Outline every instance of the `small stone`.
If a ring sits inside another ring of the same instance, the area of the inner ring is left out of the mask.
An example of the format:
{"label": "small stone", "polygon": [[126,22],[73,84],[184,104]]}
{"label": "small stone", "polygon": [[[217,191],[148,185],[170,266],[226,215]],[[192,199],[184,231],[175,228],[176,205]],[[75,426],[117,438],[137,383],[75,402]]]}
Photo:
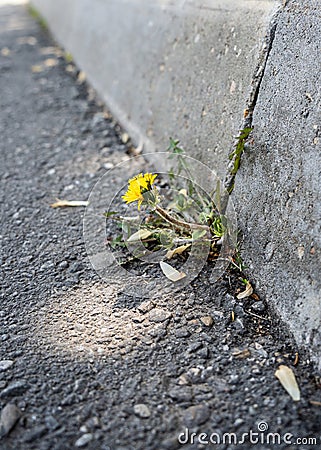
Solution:
{"label": "small stone", "polygon": [[52,431],[57,430],[55,429],[59,428],[59,424],[57,420],[52,416],[47,416],[45,419],[45,423],[48,429]]}
{"label": "small stone", "polygon": [[247,348],[243,349],[235,348],[231,353],[233,357],[237,358],[238,359],[247,358],[251,356],[251,351]]}
{"label": "small stone", "polygon": [[195,298],[191,298],[193,297],[189,298],[187,302],[189,306],[193,306],[195,303]]}
{"label": "small stone", "polygon": [[74,386],[74,392],[80,392],[84,391],[87,385],[86,379],[80,378],[76,380]]}
{"label": "small stone", "polygon": [[161,448],[165,450],[177,450],[181,448],[181,445],[178,440],[177,437],[171,437],[173,438],[168,438],[163,441],[161,445]]}
{"label": "small stone", "polygon": [[100,422],[98,417],[95,416],[90,418],[86,421],[86,426],[89,428],[99,428],[100,426]]}
{"label": "small stone", "polygon": [[160,308],[156,308],[152,310],[151,310],[149,314],[149,320],[152,322],[163,322],[171,318],[172,316],[172,314],[170,312]]}
{"label": "small stone", "polygon": [[181,385],[186,385],[199,382],[201,377],[202,372],[200,368],[194,367],[196,368],[191,368],[186,372],[188,373],[183,373],[178,379],[178,384]]}
{"label": "small stone", "polygon": [[58,266],[58,267],[60,270],[64,270],[64,269],[68,268],[69,264],[65,259],[64,261],[60,262]]}
{"label": "small stone", "polygon": [[61,406],[69,406],[75,403],[77,399],[77,397],[75,393],[72,393],[68,395],[61,401]]}
{"label": "small stone", "polygon": [[237,384],[239,380],[239,376],[236,374],[231,374],[229,378],[230,379],[230,383],[235,385],[236,384]]}
{"label": "small stone", "polygon": [[24,393],[29,387],[29,385],[24,381],[17,381],[12,383],[7,387],[0,393],[0,398],[4,398],[4,397],[20,395]]}
{"label": "small stone", "polygon": [[132,316],[132,321],[135,323],[142,323],[145,319],[145,317],[143,316],[134,316],[133,318]]}
{"label": "small stone", "polygon": [[141,418],[146,418],[150,417],[151,413],[147,405],[145,404],[136,404],[134,407],[134,413]]}
{"label": "small stone", "polygon": [[78,262],[74,262],[70,267],[70,270],[69,268],[70,273],[74,273],[81,272],[83,269],[84,268],[82,263]]}
{"label": "small stone", "polygon": [[10,360],[4,360],[0,361],[0,372],[6,371],[8,369],[14,364],[14,361]]}
{"label": "small stone", "polygon": [[42,272],[43,271],[49,270],[54,268],[54,263],[51,261],[46,261],[46,262],[42,264],[39,270]]}
{"label": "small stone", "polygon": [[169,397],[179,403],[182,402],[189,402],[192,398],[192,391],[191,387],[187,386],[176,386],[168,391],[168,393]]}
{"label": "small stone", "polygon": [[26,433],[24,437],[24,442],[32,442],[41,437],[47,432],[47,428],[45,425],[41,425],[34,428],[29,432]]}
{"label": "small stone", "polygon": [[210,327],[213,325],[214,321],[212,317],[210,316],[203,316],[205,317],[201,317],[200,320],[205,326]]}
{"label": "small stone", "polygon": [[209,352],[208,348],[204,347],[197,351],[197,355],[201,358],[206,359],[209,357]]}
{"label": "small stone", "polygon": [[300,260],[302,260],[304,255],[305,250],[304,246],[299,246],[297,249],[298,256]]}
{"label": "small stone", "polygon": [[181,327],[181,328],[176,329],[175,334],[177,338],[186,338],[190,336],[190,334],[189,330],[185,327]]}
{"label": "small stone", "polygon": [[139,311],[144,314],[152,310],[155,306],[155,304],[151,301],[145,301],[139,305],[138,308]]}
{"label": "small stone", "polygon": [[190,321],[191,320],[195,319],[195,314],[193,313],[187,313],[185,316],[186,320]]}
{"label": "small stone", "polygon": [[251,369],[251,371],[252,373],[258,375],[262,374],[261,373],[261,371],[259,367],[255,366]]}
{"label": "small stone", "polygon": [[163,324],[162,323],[155,325],[153,328],[148,331],[148,335],[155,338],[160,338],[164,337],[167,333],[166,326]]}
{"label": "small stone", "polygon": [[264,358],[267,358],[268,356],[268,354],[266,350],[264,350],[263,346],[260,344],[259,343],[255,343],[254,346],[255,346],[255,350],[254,350],[256,354]]}
{"label": "small stone", "polygon": [[244,334],[245,327],[243,322],[242,319],[238,318],[236,318],[236,320],[231,323],[231,327],[237,332],[240,334]]}
{"label": "small stone", "polygon": [[243,317],[245,316],[245,312],[243,307],[240,305],[236,305],[234,309],[234,314],[235,312],[236,317]]}
{"label": "small stone", "polygon": [[20,410],[16,405],[12,404],[7,404],[3,409],[1,412],[0,421],[0,438],[7,435],[9,433],[16,423],[21,416],[21,412]]}
{"label": "small stone", "polygon": [[224,319],[225,315],[224,315],[223,311],[213,310],[212,312],[215,317],[219,319]]}
{"label": "small stone", "polygon": [[236,302],[235,297],[230,294],[226,294],[224,301],[224,305],[226,309],[231,310],[233,310],[234,307]]}
{"label": "small stone", "polygon": [[184,421],[187,426],[191,427],[196,425],[200,425],[206,422],[210,416],[210,411],[209,407],[205,404],[201,404],[199,405],[192,406],[188,408],[187,408],[184,414]]}
{"label": "small stone", "polygon": [[199,381],[202,372],[200,368],[196,367],[194,368],[190,368],[187,373],[187,374],[189,378],[193,383]]}
{"label": "small stone", "polygon": [[181,385],[186,385],[190,384],[189,378],[188,378],[187,374],[183,374],[179,376],[178,380],[178,384]]}
{"label": "small stone", "polygon": [[236,427],[237,427],[243,424],[244,422],[244,420],[240,418],[237,418],[234,423],[233,426]]}
{"label": "small stone", "polygon": [[203,344],[200,342],[196,342],[192,343],[187,349],[188,354],[189,353],[193,353],[201,348],[202,348]]}
{"label": "small stone", "polygon": [[270,261],[272,259],[275,249],[275,247],[273,243],[272,242],[268,242],[266,246],[264,251],[265,255],[265,259],[266,261]]}
{"label": "small stone", "polygon": [[87,445],[88,443],[92,441],[93,437],[94,436],[90,433],[85,433],[87,434],[84,434],[75,442],[75,446],[78,447],[83,447]]}
{"label": "small stone", "polygon": [[251,307],[252,310],[256,312],[260,313],[264,312],[266,308],[265,304],[261,301],[256,301],[258,302],[253,303]]}
{"label": "small stone", "polygon": [[100,124],[105,124],[105,117],[103,113],[101,112],[99,112],[95,114],[91,122],[91,125],[93,128]]}

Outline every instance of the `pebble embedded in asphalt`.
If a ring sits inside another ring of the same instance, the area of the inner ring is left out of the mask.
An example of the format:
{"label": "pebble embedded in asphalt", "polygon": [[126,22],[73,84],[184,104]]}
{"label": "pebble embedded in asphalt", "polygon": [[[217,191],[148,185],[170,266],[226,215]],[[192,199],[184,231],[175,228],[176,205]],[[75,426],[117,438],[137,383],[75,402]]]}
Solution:
{"label": "pebble embedded in asphalt", "polygon": [[210,411],[209,407],[205,404],[202,404],[198,405],[194,405],[186,409],[184,413],[184,421],[187,427],[193,427],[199,425],[200,425],[206,422],[210,416]]}
{"label": "pebble embedded in asphalt", "polygon": [[17,396],[22,394],[30,387],[28,383],[25,381],[15,381],[10,384],[4,389],[0,392],[0,398],[11,397]]}
{"label": "pebble embedded in asphalt", "polygon": [[142,418],[146,418],[150,417],[151,413],[150,410],[146,404],[138,404],[134,405],[134,413],[138,416]]}
{"label": "pebble embedded in asphalt", "polygon": [[90,433],[85,433],[87,434],[83,434],[75,443],[75,447],[85,447],[88,443],[92,441],[93,437],[94,436]]}
{"label": "pebble embedded in asphalt", "polygon": [[14,362],[15,361],[9,360],[4,360],[0,361],[0,372],[6,371],[7,370],[11,367],[13,366]]}
{"label": "pebble embedded in asphalt", "polygon": [[152,322],[164,322],[172,317],[172,313],[163,309],[159,308],[153,308],[149,313],[149,320]]}
{"label": "pebble embedded in asphalt", "polygon": [[18,421],[22,414],[19,408],[14,404],[9,403],[5,405],[1,412],[0,419],[0,439],[8,434],[15,425],[17,421]]}

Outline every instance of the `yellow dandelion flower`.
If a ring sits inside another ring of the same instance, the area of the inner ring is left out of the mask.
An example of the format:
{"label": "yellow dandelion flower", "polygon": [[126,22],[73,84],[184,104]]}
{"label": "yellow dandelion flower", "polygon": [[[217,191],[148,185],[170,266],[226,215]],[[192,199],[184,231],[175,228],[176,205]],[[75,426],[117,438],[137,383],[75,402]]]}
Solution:
{"label": "yellow dandelion flower", "polygon": [[143,196],[144,192],[150,191],[157,175],[157,174],[148,173],[144,174],[141,173],[129,180],[129,184],[128,189],[124,196],[121,197],[127,204],[138,200],[138,209],[140,209],[141,204],[145,198]]}

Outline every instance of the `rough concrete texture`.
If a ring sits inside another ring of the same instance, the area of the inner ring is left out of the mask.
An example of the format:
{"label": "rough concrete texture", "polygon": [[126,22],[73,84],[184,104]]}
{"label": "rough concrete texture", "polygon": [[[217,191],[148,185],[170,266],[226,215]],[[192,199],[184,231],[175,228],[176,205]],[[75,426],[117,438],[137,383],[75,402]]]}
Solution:
{"label": "rough concrete texture", "polygon": [[254,144],[244,156],[241,169],[237,176],[235,195],[239,221],[244,232],[244,256],[257,282],[257,287],[275,307],[289,326],[299,343],[305,344],[312,350],[321,369],[321,331],[320,327],[321,307],[320,295],[321,279],[321,192],[320,187],[321,165],[321,116],[320,112],[321,96],[321,80],[320,71],[321,57],[320,2],[306,0],[301,2],[290,2],[279,18],[273,43],[260,89],[253,117],[254,133]]}
{"label": "rough concrete texture", "polygon": [[177,137],[192,156],[212,165],[213,161],[218,172],[222,177],[226,168],[226,159],[233,137],[238,132],[246,98],[250,92],[250,84],[260,48],[272,13],[278,4],[275,0],[259,1],[240,0],[172,1],[159,0],[151,2],[147,0],[127,1],[114,0],[106,2],[95,0],[32,0],[34,4],[48,21],[50,28],[58,39],[73,55],[78,65],[86,72],[91,83],[103,95],[109,106],[134,139],[149,151],[163,151],[167,148],[169,136]]}

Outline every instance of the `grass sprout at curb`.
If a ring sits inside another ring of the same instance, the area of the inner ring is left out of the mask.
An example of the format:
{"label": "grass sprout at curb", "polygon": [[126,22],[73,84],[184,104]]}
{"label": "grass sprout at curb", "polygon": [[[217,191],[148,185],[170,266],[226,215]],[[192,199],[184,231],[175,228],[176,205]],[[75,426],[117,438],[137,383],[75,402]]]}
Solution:
{"label": "grass sprout at curb", "polygon": [[48,30],[48,26],[46,21],[34,6],[30,5],[28,5],[28,11],[31,17],[39,23],[40,27],[44,30]]}
{"label": "grass sprout at curb", "polygon": [[248,139],[253,129],[252,127],[246,127],[240,131],[239,136],[237,137],[234,149],[229,155],[229,158],[232,164],[232,166],[229,172],[230,179],[228,183],[227,190],[228,194],[231,194],[234,188],[235,177],[239,169],[246,142]]}

